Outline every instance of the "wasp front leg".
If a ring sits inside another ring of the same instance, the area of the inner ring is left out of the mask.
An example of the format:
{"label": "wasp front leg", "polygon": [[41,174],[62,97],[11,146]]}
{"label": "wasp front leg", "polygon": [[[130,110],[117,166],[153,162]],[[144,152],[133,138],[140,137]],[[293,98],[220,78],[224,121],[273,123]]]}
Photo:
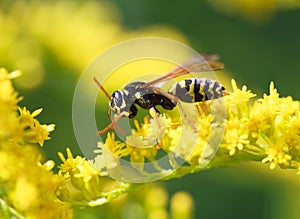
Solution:
{"label": "wasp front leg", "polygon": [[128,112],[123,112],[120,114],[116,115],[115,114],[113,119],[110,114],[110,109],[108,112],[108,116],[111,121],[111,123],[103,129],[102,130],[97,132],[99,134],[103,134],[114,129],[114,128],[123,135],[125,136],[126,135],[125,131],[120,128],[117,124],[118,121],[123,117],[124,117],[128,116]]}

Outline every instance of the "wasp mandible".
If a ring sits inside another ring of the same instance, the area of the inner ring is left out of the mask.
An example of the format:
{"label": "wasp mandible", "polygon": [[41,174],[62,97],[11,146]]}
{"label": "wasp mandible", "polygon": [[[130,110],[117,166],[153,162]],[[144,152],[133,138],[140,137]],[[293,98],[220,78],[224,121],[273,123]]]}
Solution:
{"label": "wasp mandible", "polygon": [[[139,81],[133,82],[127,85],[122,89],[114,91],[110,96],[98,80],[94,76],[94,81],[107,97],[109,101],[108,117],[110,118],[111,122],[107,127],[97,133],[102,134],[114,128],[124,135],[126,134],[122,129],[118,127],[117,122],[123,117],[131,118],[135,117],[138,111],[136,105],[148,110],[153,117],[157,119],[157,115],[161,112],[155,107],[159,105],[166,110],[172,110],[176,105],[183,111],[179,101],[178,100],[189,103],[192,103],[215,99],[222,97],[228,93],[222,85],[215,80],[204,78],[191,78],[182,80],[174,84],[167,92],[153,85],[193,72],[203,72],[215,70],[220,70],[224,68],[224,63],[218,62],[219,56],[215,54],[202,54],[192,58],[182,65],[177,67],[164,75],[148,82],[143,82]],[[111,111],[115,112],[114,118],[111,117]]]}

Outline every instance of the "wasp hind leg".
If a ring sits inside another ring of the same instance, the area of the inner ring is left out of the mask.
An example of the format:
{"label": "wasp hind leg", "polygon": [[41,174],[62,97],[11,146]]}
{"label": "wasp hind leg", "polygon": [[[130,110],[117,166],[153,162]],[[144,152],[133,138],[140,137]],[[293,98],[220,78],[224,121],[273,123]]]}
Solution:
{"label": "wasp hind leg", "polygon": [[168,98],[175,104],[178,106],[180,112],[184,114],[183,115],[184,119],[186,119],[192,128],[195,133],[199,132],[198,131],[193,121],[189,118],[180,101],[178,101],[178,97],[174,96],[173,95],[168,93],[169,92],[166,92],[159,88],[154,88],[153,91],[158,94],[160,94]]}
{"label": "wasp hind leg", "polygon": [[184,108],[180,102],[178,102],[177,105],[180,111],[183,115],[184,119],[186,119],[186,120],[190,125],[194,132],[194,133],[198,133],[197,127],[195,126],[194,121],[193,122],[187,114]]}
{"label": "wasp hind leg", "polygon": [[159,121],[159,117],[160,113],[158,109],[157,108],[153,106],[153,107],[150,108],[149,111],[150,114],[156,123],[156,124],[159,130],[161,127],[161,125]]}

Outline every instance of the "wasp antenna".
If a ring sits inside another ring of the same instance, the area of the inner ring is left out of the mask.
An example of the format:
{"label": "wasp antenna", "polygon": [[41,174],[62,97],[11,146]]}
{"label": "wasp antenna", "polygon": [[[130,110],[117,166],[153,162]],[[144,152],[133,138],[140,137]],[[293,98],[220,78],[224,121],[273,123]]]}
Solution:
{"label": "wasp antenna", "polygon": [[94,78],[93,78],[95,82],[101,91],[105,94],[109,101],[111,100],[111,98],[107,91],[105,89],[97,79],[95,76]]}

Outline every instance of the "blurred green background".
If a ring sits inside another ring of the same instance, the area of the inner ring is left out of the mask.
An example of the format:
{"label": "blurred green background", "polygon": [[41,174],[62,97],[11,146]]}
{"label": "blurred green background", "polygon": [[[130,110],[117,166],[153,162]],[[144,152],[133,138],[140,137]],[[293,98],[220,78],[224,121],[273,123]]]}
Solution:
{"label": "blurred green background", "polygon": [[[56,123],[56,131],[51,134],[52,140],[46,143],[43,150],[47,159],[52,159],[59,163],[56,153],[70,146],[74,154],[80,154],[72,127],[72,99],[77,80],[80,75],[87,66],[97,55],[116,43],[129,39],[145,36],[159,36],[177,40],[186,43],[199,52],[214,52],[220,54],[225,65],[227,74],[236,79],[239,85],[245,84],[254,92],[260,94],[267,92],[270,81],[274,81],[277,88],[282,96],[292,95],[296,100],[300,98],[299,88],[300,72],[300,29],[298,24],[300,20],[300,3],[296,0],[227,0],[169,1],[149,0],[141,1],[137,0],[127,1],[123,0],[103,1],[2,1],[0,3],[0,65],[11,71],[17,69],[23,70],[23,76],[15,81],[16,88],[24,98],[20,105],[32,110],[42,107],[45,111],[38,118],[43,123]],[[294,171],[270,170],[263,164],[244,164],[238,167],[219,168],[173,180],[164,184],[170,195],[182,189],[191,192],[195,202],[195,218],[213,219],[218,218],[295,219],[300,218],[300,184]],[[108,212],[107,207],[86,210],[91,214],[77,212],[77,218],[105,218],[113,218],[102,213]],[[103,102],[96,111],[106,117],[107,103]],[[108,87],[109,92],[116,88]]]}

